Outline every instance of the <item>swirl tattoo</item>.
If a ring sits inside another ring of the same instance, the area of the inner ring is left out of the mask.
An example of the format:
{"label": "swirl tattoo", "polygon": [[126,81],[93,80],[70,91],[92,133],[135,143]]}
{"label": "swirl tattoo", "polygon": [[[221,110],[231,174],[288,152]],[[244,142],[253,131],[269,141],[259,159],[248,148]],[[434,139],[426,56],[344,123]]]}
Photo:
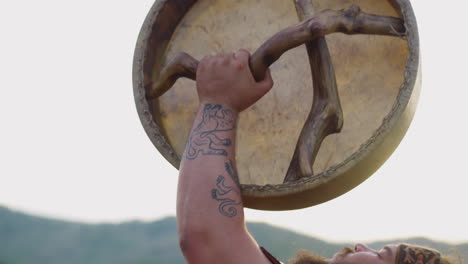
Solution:
{"label": "swirl tattoo", "polygon": [[220,202],[218,209],[221,214],[227,217],[233,217],[237,215],[237,210],[236,206],[241,205],[242,203],[228,197],[230,193],[235,193],[237,198],[239,194],[239,189],[238,184],[239,186],[238,176],[234,168],[231,160],[225,163],[225,168],[228,173],[233,181],[238,185],[234,187],[228,186],[225,183],[225,177],[221,175],[218,176],[216,180],[216,188],[211,190],[211,195],[212,199]]}

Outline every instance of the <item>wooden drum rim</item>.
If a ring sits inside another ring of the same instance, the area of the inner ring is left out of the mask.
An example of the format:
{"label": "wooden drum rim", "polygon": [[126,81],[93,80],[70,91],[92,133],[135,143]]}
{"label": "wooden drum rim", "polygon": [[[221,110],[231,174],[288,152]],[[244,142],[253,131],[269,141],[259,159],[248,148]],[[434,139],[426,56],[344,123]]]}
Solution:
{"label": "wooden drum rim", "polygon": [[[413,10],[408,0],[389,0],[399,11],[404,21],[407,31],[406,37],[408,50],[403,82],[400,87],[396,100],[380,126],[375,130],[372,136],[363,143],[357,151],[337,165],[332,166],[320,173],[294,182],[272,185],[241,184],[242,198],[245,207],[264,210],[283,210],[298,209],[311,206],[328,201],[343,194],[357,186],[369,177],[383,164],[396,148],[405,134],[413,118],[418,100],[420,88],[421,73],[420,66],[418,30]],[[162,59],[173,32],[183,17],[197,0],[156,0],[146,18],[144,22],[137,41],[133,65],[133,84],[136,107],[142,124],[149,138],[159,151],[174,167],[178,168],[180,164],[180,159],[168,141],[157,118],[153,118],[150,103],[145,95],[152,80],[148,70],[162,65]],[[165,17],[160,15],[166,13],[172,14]]]}

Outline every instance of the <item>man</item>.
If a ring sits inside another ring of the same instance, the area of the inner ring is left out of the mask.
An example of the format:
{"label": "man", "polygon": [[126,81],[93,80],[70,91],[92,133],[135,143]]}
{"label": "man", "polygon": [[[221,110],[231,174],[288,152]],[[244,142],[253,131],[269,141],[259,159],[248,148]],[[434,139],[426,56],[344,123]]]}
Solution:
{"label": "man", "polygon": [[[271,89],[273,83],[269,70],[263,81],[256,83],[248,66],[249,53],[243,49],[231,54],[204,57],[199,64],[197,72],[197,88],[200,104],[186,147],[182,160],[179,180],[177,202],[177,218],[180,247],[188,263],[258,264],[281,263],[259,246],[246,229],[238,178],[236,170],[235,150],[236,124],[239,113],[253,104]],[[368,263],[423,264],[444,264],[438,251],[404,244],[384,247],[381,251],[372,250],[361,244],[357,244],[354,249],[346,248],[329,260],[314,255],[308,252],[301,252],[290,262],[295,264],[318,263],[349,263],[364,264]]]}

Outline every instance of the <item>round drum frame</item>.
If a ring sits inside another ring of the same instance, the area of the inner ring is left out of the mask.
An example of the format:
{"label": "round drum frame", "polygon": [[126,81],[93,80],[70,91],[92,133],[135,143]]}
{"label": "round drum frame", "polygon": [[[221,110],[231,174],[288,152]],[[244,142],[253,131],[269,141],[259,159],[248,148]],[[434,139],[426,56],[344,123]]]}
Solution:
{"label": "round drum frame", "polygon": [[[241,184],[241,189],[244,206],[251,208],[265,210],[286,210],[304,208],[328,201],[354,188],[368,178],[384,163],[397,147],[407,130],[413,118],[419,96],[421,75],[420,69],[419,42],[416,20],[409,0],[388,0],[398,10],[404,22],[407,33],[405,37],[407,42],[408,50],[404,75],[404,79],[392,108],[383,121],[381,125],[366,142],[361,145],[358,150],[340,163],[332,166],[317,174],[288,183],[269,185]],[[197,1],[193,0],[156,0],[144,22],[136,46],[133,67],[133,83],[136,106],[142,124],[151,141],[166,159],[174,166],[178,168],[180,164],[180,159],[168,141],[159,121],[152,113],[153,106],[147,95],[152,82],[152,74],[159,73],[163,64],[164,55],[173,33],[184,16]]]}

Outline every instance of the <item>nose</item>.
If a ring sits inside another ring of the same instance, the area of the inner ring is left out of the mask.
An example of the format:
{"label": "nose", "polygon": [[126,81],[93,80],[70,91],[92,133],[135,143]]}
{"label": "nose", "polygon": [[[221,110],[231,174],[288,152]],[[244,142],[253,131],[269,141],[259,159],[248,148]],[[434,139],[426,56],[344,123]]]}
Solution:
{"label": "nose", "polygon": [[355,245],[355,251],[358,252],[365,252],[374,251],[366,246],[366,245],[359,243]]}

